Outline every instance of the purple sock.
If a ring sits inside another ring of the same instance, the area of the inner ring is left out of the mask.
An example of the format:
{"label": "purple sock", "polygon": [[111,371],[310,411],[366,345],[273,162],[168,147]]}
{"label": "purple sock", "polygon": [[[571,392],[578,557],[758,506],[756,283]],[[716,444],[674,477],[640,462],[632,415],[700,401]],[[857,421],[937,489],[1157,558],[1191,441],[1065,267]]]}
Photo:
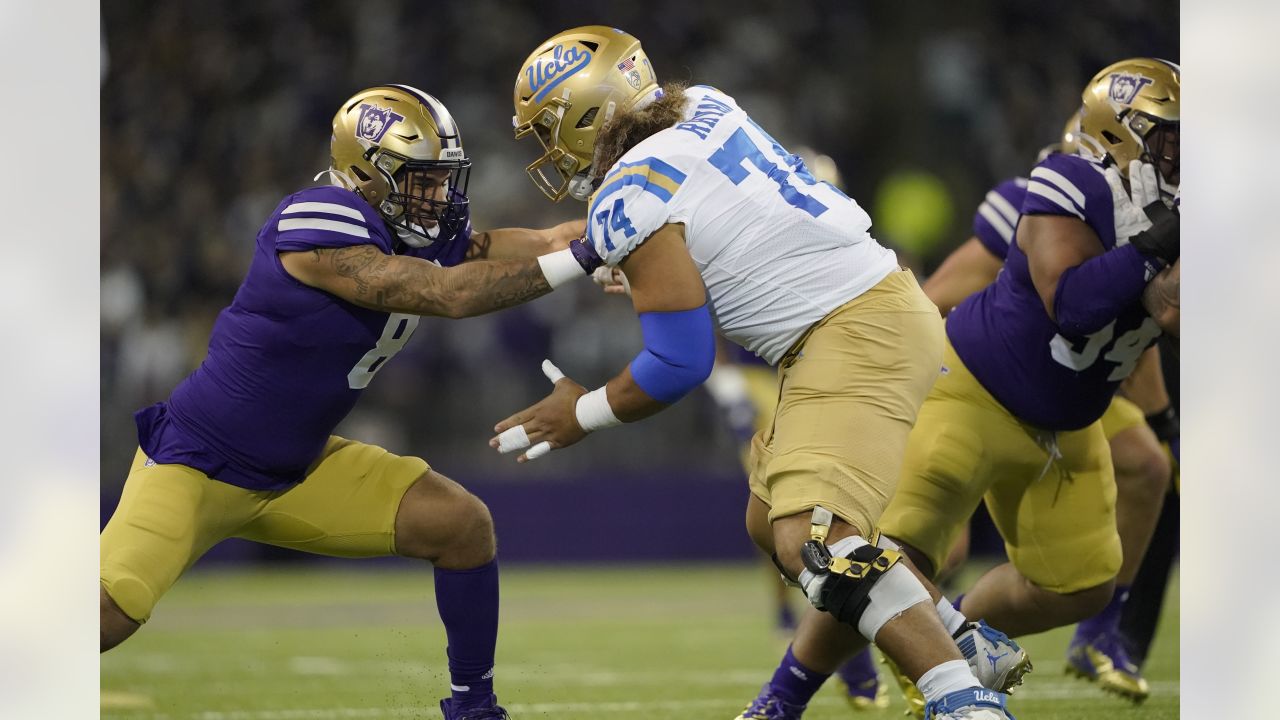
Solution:
{"label": "purple sock", "polygon": [[868,684],[873,695],[876,690],[877,673],[874,663],[870,646],[868,646],[847,661],[837,669],[837,673],[852,692],[861,689],[865,691]]}
{"label": "purple sock", "polygon": [[805,667],[796,659],[790,646],[770,682],[775,694],[787,703],[799,705],[806,705],[830,675],[822,674]]}
{"label": "purple sock", "polygon": [[778,607],[777,625],[780,630],[793,631],[796,626],[796,621],[794,613],[789,604],[783,602]]}
{"label": "purple sock", "polygon": [[1098,614],[1079,623],[1076,632],[1077,637],[1086,640],[1091,640],[1097,637],[1117,632],[1121,614],[1129,593],[1129,586],[1117,586],[1113,597],[1106,607]]}
{"label": "purple sock", "polygon": [[447,652],[454,708],[471,708],[492,704],[493,670],[498,626],[499,602],[498,563],[494,560],[480,567],[466,570],[435,569],[435,593],[439,614],[445,627],[448,640]]}

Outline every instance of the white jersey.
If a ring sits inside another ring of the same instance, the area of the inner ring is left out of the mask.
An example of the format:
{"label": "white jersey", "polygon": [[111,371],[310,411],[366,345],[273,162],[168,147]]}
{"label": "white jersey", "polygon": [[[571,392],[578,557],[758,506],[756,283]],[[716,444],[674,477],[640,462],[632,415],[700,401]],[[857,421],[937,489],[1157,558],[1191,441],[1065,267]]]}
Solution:
{"label": "white jersey", "polygon": [[587,238],[610,267],[616,265],[665,223],[682,223],[689,251],[709,292],[709,308],[722,335],[775,365],[809,327],[838,307],[865,292],[897,268],[896,256],[869,236],[870,218],[858,204],[828,183],[814,180],[799,157],[786,151],[726,95],[708,86],[694,86],[685,91],[689,101],[683,121],[642,141],[615,163],[589,202]]}

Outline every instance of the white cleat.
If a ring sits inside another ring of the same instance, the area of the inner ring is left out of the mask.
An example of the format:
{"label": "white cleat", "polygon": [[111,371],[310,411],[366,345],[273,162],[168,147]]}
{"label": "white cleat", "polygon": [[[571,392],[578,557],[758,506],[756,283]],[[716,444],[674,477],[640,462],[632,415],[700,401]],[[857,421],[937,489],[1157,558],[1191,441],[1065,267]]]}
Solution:
{"label": "white cleat", "polygon": [[1025,650],[1005,635],[982,621],[968,623],[953,637],[975,676],[984,687],[1004,693],[1010,693],[1023,682],[1025,677],[1032,669],[1032,664]]}

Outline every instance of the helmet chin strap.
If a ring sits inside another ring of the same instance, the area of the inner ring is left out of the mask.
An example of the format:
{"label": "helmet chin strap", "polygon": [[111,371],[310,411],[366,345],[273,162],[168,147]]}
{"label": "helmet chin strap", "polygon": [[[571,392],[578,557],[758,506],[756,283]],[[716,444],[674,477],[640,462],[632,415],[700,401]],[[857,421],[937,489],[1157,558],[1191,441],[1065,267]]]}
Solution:
{"label": "helmet chin strap", "polygon": [[1107,155],[1105,148],[1098,140],[1091,136],[1082,132],[1078,137],[1078,149],[1077,153],[1087,158],[1100,161],[1104,159]]}
{"label": "helmet chin strap", "polygon": [[356,183],[348,176],[344,172],[331,168],[317,174],[313,178],[313,182],[319,180],[326,175],[331,176],[329,181],[331,185],[342,187],[345,189],[353,191],[357,189]]}
{"label": "helmet chin strap", "polygon": [[600,182],[592,176],[590,172],[591,168],[589,167],[585,170],[577,174],[569,181],[568,190],[568,194],[576,200],[586,202],[598,186]]}
{"label": "helmet chin strap", "polygon": [[415,223],[410,223],[411,227],[420,232],[424,233],[427,237],[419,235],[402,225],[392,225],[398,238],[407,245],[417,248],[425,247],[433,243],[440,236],[440,226],[437,224],[429,229]]}

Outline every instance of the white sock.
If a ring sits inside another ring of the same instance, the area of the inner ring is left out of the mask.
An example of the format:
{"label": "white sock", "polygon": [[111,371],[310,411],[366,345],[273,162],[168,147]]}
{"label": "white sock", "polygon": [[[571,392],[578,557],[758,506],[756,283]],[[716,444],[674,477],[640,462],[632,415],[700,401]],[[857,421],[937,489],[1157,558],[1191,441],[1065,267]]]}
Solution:
{"label": "white sock", "polygon": [[962,660],[952,660],[936,666],[921,676],[917,683],[918,688],[924,696],[926,703],[933,702],[951,693],[969,688],[982,687],[979,682],[972,673],[966,661]]}
{"label": "white sock", "polygon": [[958,610],[953,607],[951,602],[944,595],[936,606],[937,611],[942,622],[946,628],[948,633],[953,636],[967,623],[967,618]]}

